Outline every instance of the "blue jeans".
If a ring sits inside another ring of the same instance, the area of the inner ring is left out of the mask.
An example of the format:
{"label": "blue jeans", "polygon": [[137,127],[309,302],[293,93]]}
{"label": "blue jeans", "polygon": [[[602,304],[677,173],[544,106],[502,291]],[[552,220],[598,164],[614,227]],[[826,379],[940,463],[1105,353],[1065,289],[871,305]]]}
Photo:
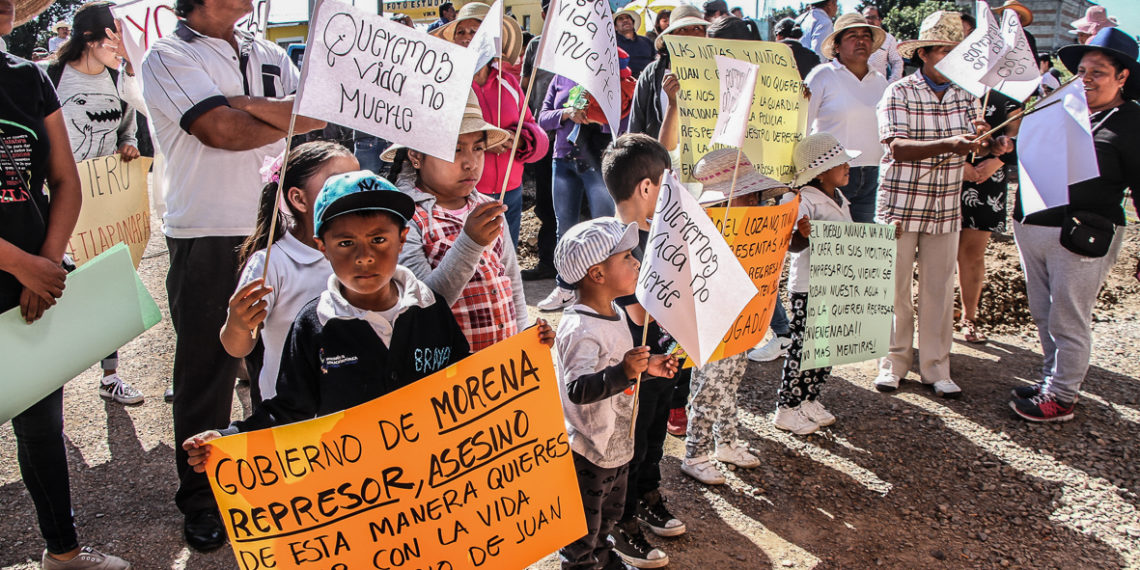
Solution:
{"label": "blue jeans", "polygon": [[554,158],[553,163],[553,187],[552,191],[557,227],[557,234],[559,239],[573,226],[582,221],[580,216],[583,197],[588,201],[590,215],[593,218],[615,215],[615,204],[605,185],[600,171],[592,166],[579,172],[578,161],[568,158]]}
{"label": "blue jeans", "polygon": [[389,147],[392,143],[383,139],[370,135],[357,132],[354,147],[354,154],[358,161],[362,170],[369,170],[376,174],[380,174],[384,168],[384,162],[380,160],[380,154]]}
{"label": "blue jeans", "polygon": [[850,203],[850,211],[854,222],[867,223],[873,222],[876,204],[876,193],[878,186],[879,166],[865,166],[863,167],[850,167],[849,183],[839,188]]}
{"label": "blue jeans", "polygon": [[776,300],[775,308],[770,321],[770,328],[773,333],[778,336],[788,336],[791,334],[790,325],[787,314],[778,294]]}
{"label": "blue jeans", "polygon": [[512,242],[517,250],[520,234],[522,206],[522,187],[521,185],[506,192],[503,197],[503,202],[508,208],[505,216]]}

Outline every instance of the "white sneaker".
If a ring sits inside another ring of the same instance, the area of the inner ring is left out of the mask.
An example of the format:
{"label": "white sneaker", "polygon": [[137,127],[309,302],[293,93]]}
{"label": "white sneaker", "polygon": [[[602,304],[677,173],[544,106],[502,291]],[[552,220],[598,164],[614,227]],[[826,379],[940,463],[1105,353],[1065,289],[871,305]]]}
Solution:
{"label": "white sneaker", "polygon": [[807,400],[802,402],[800,408],[809,419],[820,427],[824,427],[832,425],[836,422],[836,417],[832,414],[817,400]]}
{"label": "white sneaker", "polygon": [[801,406],[794,408],[778,407],[773,420],[774,426],[780,429],[791,432],[798,435],[805,435],[813,433],[818,430],[820,426],[809,417],[804,411]]}
{"label": "white sneaker", "polygon": [[706,455],[701,457],[691,458],[684,459],[681,464],[681,471],[686,474],[704,484],[709,485],[718,485],[725,484],[726,480],[724,476],[720,471],[710,460]]}
{"label": "white sneaker", "polygon": [[749,451],[746,443],[739,441],[735,441],[728,444],[719,444],[716,449],[715,458],[719,461],[732,464],[742,468],[753,468],[758,467],[761,463],[759,459]]}
{"label": "white sneaker", "polygon": [[573,304],[577,300],[577,295],[575,291],[556,286],[547,297],[537,304],[537,308],[542,311],[557,311]]}
{"label": "white sneaker", "polygon": [[58,560],[50,556],[45,549],[41,562],[42,569],[48,570],[127,570],[131,567],[128,562],[116,556],[104,554],[85,545],[78,555],[67,561]]}
{"label": "white sneaker", "polygon": [[959,386],[951,379],[946,379],[944,380],[937,381],[932,384],[935,393],[939,396],[945,398],[958,398],[961,396],[962,392]]}
{"label": "white sneaker", "polygon": [[749,351],[747,355],[748,359],[755,362],[767,362],[775,360],[780,357],[785,355],[792,343],[791,337],[776,336],[766,343],[758,345]]}
{"label": "white sneaker", "polygon": [[144,395],[134,387],[120,378],[116,373],[101,378],[99,389],[99,393],[102,398],[123,404],[130,405],[138,404],[144,402]]}
{"label": "white sneaker", "polygon": [[881,371],[874,381],[875,389],[881,392],[892,392],[898,389],[900,378],[899,376],[888,371]]}

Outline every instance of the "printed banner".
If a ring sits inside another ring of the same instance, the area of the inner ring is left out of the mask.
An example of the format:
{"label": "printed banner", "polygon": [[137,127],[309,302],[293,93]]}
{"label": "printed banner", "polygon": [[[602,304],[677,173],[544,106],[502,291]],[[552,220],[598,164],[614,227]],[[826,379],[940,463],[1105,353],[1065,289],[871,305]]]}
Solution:
{"label": "printed banner", "polygon": [[297,114],[319,119],[365,132],[450,162],[454,157],[462,115],[468,99],[476,56],[473,51],[335,0],[324,0],[318,4],[310,30],[295,108]]}
{"label": "printed banner", "polygon": [[753,283],[758,292],[744,308],[736,313],[732,324],[709,360],[717,360],[738,354],[752,348],[765,338],[777,297],[786,254],[798,213],[799,197],[790,203],[768,207],[731,207],[725,223],[725,208],[710,208],[705,211],[721,231],[726,241]]}
{"label": "printed banner", "polygon": [[118,243],[128,244],[135,268],[138,267],[150,236],[150,221],[147,174],[153,159],[142,157],[124,163],[117,154],[91,159],[77,163],[83,195],[82,209],[68,244],[68,252],[79,266]]}
{"label": "printed banner", "polygon": [[311,420],[214,440],[206,470],[240,568],[244,570],[265,569],[427,568],[455,570],[476,568],[521,569],[585,534],[586,526],[550,351],[539,343],[536,329],[529,329],[411,385],[360,406]]}
{"label": "printed banner", "polygon": [[5,397],[0,399],[0,425],[5,423],[105,357],[159,322],[162,314],[134,270],[127,246],[119,243],[68,275],[63,296],[36,321],[28,325],[17,307],[0,314],[0,359],[6,368],[0,382]]}
{"label": "printed banner", "polygon": [[680,182],[672,171],[666,170],[663,174],[657,203],[635,293],[638,300],[648,313],[677,340],[697,367],[712,360],[713,351],[743,308],[756,295],[757,290],[712,222],[702,212],[698,202]]}
{"label": "printed banner", "polygon": [[582,86],[600,105],[615,138],[620,132],[621,112],[620,73],[613,20],[608,0],[553,0],[547,14],[536,64],[540,68],[565,77]]}
{"label": "printed banner", "polygon": [[742,147],[746,138],[757,77],[758,67],[743,61],[723,56],[717,54],[716,61],[720,82],[720,107],[711,143],[736,147]]}
{"label": "printed banner", "polygon": [[[112,5],[111,9],[115,18],[122,20],[122,37],[129,57],[136,67],[140,67],[147,50],[155,41],[172,33],[179,21],[173,10],[174,0],[133,0],[128,2]],[[237,23],[236,27],[263,38],[267,25],[269,5],[269,0],[254,0],[252,13],[244,17]]]}
{"label": "printed banner", "polygon": [[[1028,215],[1044,209],[1070,204],[1069,185],[1100,176],[1084,86],[1082,81],[1075,81],[1050,95],[1045,107],[1023,119],[1017,138],[1020,197],[1024,213]],[[1061,103],[1050,103],[1060,97]]]}
{"label": "printed banner", "polygon": [[879,224],[813,221],[811,225],[809,291],[801,363],[804,370],[857,362],[885,356],[889,348],[894,306],[894,279],[896,244],[894,226]]}
{"label": "printed banner", "polygon": [[779,42],[764,42],[694,38],[669,35],[665,40],[670,55],[672,72],[677,75],[680,85],[678,96],[681,125],[680,173],[682,182],[695,182],[691,175],[696,162],[711,150],[719,148],[711,143],[719,114],[719,78],[714,56],[722,55],[756,65],[758,73],[743,152],[762,174],[789,183],[794,175],[792,156],[794,146],[806,129],[807,102],[803,97],[803,85],[789,47]]}

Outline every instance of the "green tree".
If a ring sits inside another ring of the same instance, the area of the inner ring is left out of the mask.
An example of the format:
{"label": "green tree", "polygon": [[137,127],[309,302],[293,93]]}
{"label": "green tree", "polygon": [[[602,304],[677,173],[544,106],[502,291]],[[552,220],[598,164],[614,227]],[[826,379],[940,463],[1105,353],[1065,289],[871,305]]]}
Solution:
{"label": "green tree", "polygon": [[767,23],[768,33],[766,37],[775,42],[775,37],[774,28],[776,23],[785,18],[796,18],[807,6],[802,4],[799,11],[789,6],[778,9],[771,9],[767,16]]}
{"label": "green tree", "polygon": [[935,12],[941,10],[957,11],[957,7],[954,2],[947,0],[926,0],[914,6],[905,6],[889,12],[883,18],[885,28],[901,41],[918,37],[921,24],[926,17]]}
{"label": "green tree", "polygon": [[37,17],[14,29],[6,39],[9,52],[20,57],[30,58],[32,50],[38,46],[46,47],[48,40],[55,33],[51,29],[52,24],[61,20],[70,22],[73,14],[86,0],[57,0]]}

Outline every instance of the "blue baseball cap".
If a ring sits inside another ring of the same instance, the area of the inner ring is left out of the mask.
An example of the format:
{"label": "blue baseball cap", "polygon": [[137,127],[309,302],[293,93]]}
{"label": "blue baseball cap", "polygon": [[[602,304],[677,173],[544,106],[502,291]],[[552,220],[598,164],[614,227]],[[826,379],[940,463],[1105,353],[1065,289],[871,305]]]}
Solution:
{"label": "blue baseball cap", "polygon": [[414,200],[408,195],[400,191],[387,180],[368,170],[362,170],[335,175],[327,179],[315,201],[314,212],[314,235],[319,238],[323,225],[334,217],[351,212],[368,211],[387,211],[399,217],[405,224],[414,216],[415,206]]}

